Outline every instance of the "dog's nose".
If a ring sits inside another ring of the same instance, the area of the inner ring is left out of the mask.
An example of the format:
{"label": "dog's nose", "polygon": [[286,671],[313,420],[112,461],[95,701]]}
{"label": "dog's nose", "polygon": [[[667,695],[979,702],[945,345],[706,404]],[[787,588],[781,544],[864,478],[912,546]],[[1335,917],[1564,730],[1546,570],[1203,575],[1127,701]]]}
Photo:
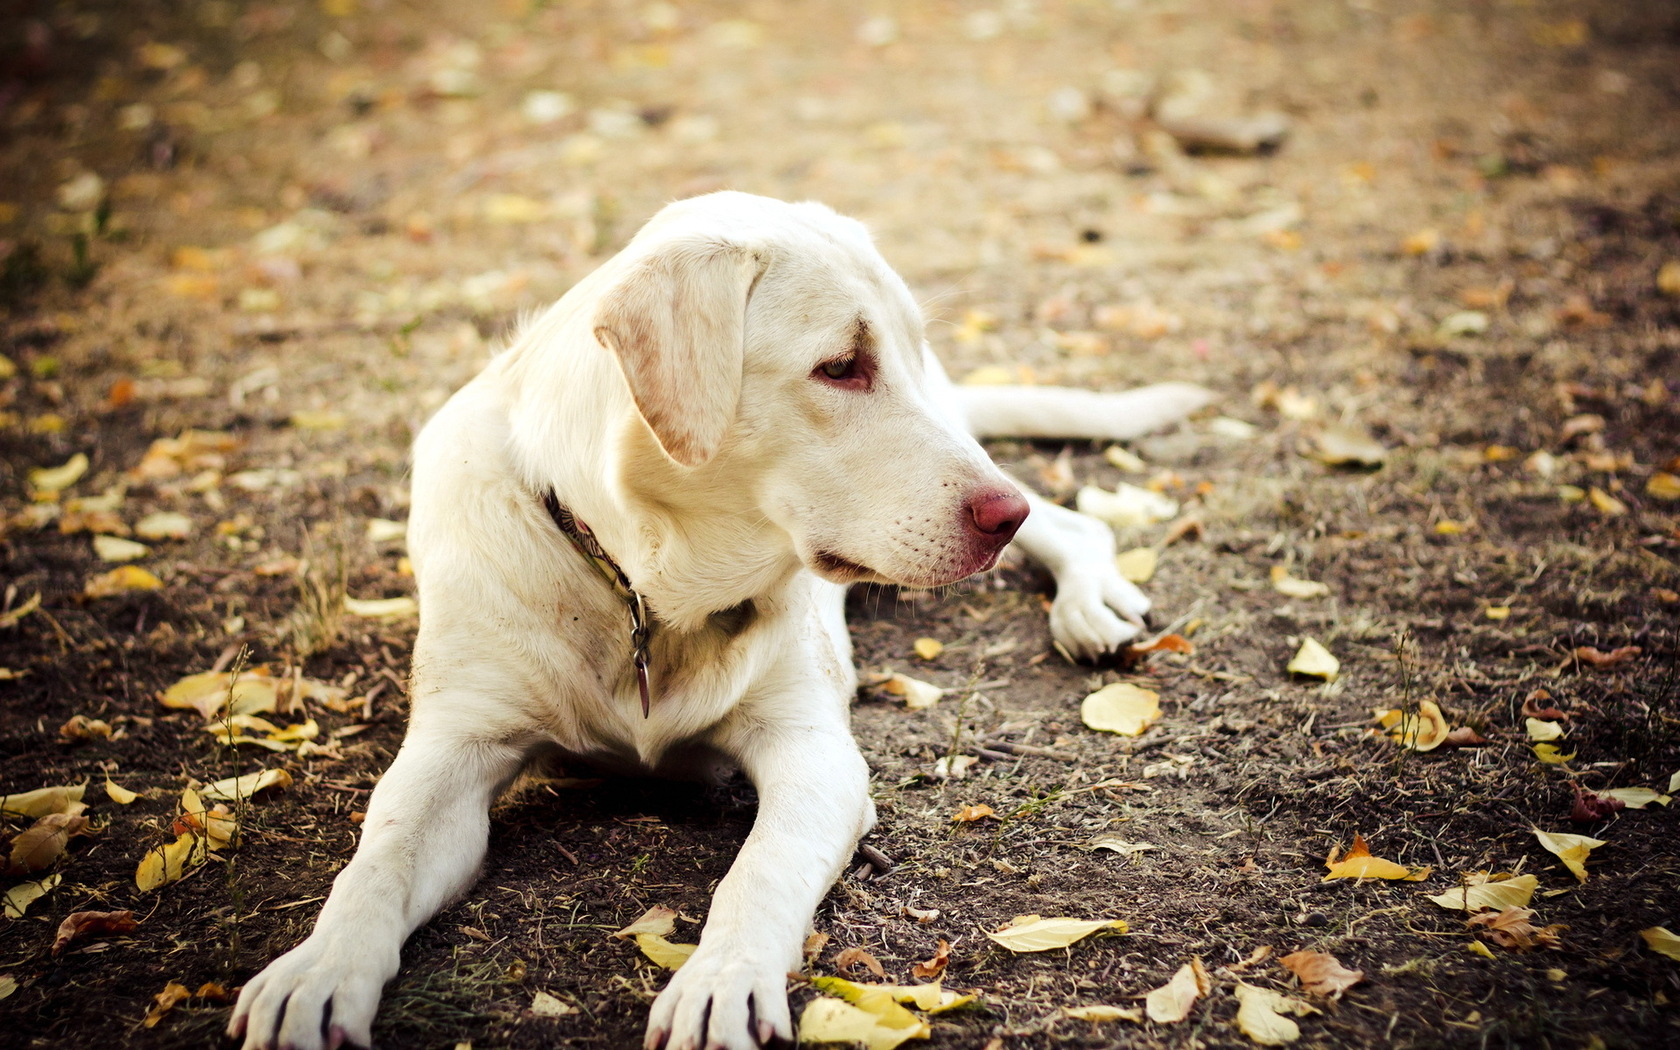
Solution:
{"label": "dog's nose", "polygon": [[1030,510],[1024,498],[1012,488],[989,486],[973,491],[968,497],[967,510],[974,529],[997,542],[999,546],[1010,541]]}

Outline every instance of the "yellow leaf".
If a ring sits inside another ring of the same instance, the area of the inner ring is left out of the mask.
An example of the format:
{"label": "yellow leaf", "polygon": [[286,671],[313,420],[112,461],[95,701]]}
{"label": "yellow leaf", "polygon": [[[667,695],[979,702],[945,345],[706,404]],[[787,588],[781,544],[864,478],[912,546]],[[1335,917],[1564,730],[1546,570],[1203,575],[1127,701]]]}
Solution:
{"label": "yellow leaf", "polygon": [[115,784],[107,775],[105,783],[105,788],[108,798],[120,805],[128,805],[139,798],[139,794]]}
{"label": "yellow leaf", "polygon": [[1532,874],[1498,880],[1464,884],[1439,895],[1431,895],[1426,898],[1444,908],[1472,913],[1488,909],[1497,910],[1526,907],[1538,886],[1538,878]]}
{"label": "yellow leaf", "polygon": [[534,995],[530,1008],[534,1015],[540,1017],[555,1017],[566,1016],[579,1013],[579,1008],[566,1003],[550,993],[539,989]]}
{"label": "yellow leaf", "polygon": [[650,934],[663,937],[674,931],[677,914],[674,910],[662,905],[656,905],[651,907],[636,920],[625,927],[612,933],[609,937],[617,939],[627,939],[642,934]]}
{"label": "yellow leaf", "polygon": [[89,468],[89,460],[85,454],[77,453],[59,467],[34,469],[29,472],[29,485],[38,495],[51,495],[56,494],[67,488],[81,478]]}
{"label": "yellow leaf", "polygon": [[1303,1015],[1317,1011],[1310,1005],[1272,990],[1239,982],[1235,991],[1239,1006],[1236,1018],[1237,1027],[1253,1041],[1264,1046],[1281,1046],[1294,1042],[1301,1035],[1298,1025],[1284,1014],[1289,1013]]}
{"label": "yellow leaf", "polygon": [[1153,548],[1139,547],[1128,550],[1117,555],[1114,560],[1116,568],[1122,577],[1134,584],[1147,583],[1153,576],[1158,566],[1158,554]]}
{"label": "yellow leaf", "polygon": [[1428,877],[1431,868],[1408,868],[1394,862],[1373,857],[1363,837],[1356,833],[1353,845],[1346,854],[1338,858],[1336,851],[1332,851],[1326,862],[1328,871],[1323,881],[1341,878],[1374,878],[1387,880],[1420,881]]}
{"label": "yellow leaf", "polygon": [[1122,1020],[1140,1023],[1144,1022],[1144,1011],[1140,1008],[1124,1008],[1108,1005],[1093,1005],[1082,1007],[1068,1007],[1063,1010],[1064,1015],[1071,1018],[1098,1023]]}
{"label": "yellow leaf", "polygon": [[1020,953],[1044,951],[1064,948],[1099,930],[1114,929],[1124,933],[1129,928],[1123,920],[1088,920],[1066,917],[1042,918],[1038,916],[1019,916],[1007,927],[995,932],[986,932],[987,937],[1008,950]]}
{"label": "yellow leaf", "polygon": [[917,985],[864,984],[833,976],[812,978],[811,985],[824,993],[836,997],[878,1016],[891,1027],[910,1027],[920,1022],[898,1004],[907,1003],[930,1013],[944,1012],[974,1001],[975,997],[944,990],[940,981]]}
{"label": "yellow leaf", "polygon": [[1459,535],[1467,531],[1468,526],[1464,523],[1451,519],[1444,519],[1435,523],[1433,530],[1437,535]]}
{"label": "yellow leaf", "polygon": [[1485,608],[1484,613],[1485,617],[1491,620],[1500,621],[1508,619],[1512,610],[1510,606],[1494,606],[1490,605]]}
{"label": "yellow leaf", "polygon": [[89,579],[84,586],[84,595],[95,598],[109,597],[128,592],[140,590],[155,590],[163,587],[162,581],[149,571],[132,565],[123,565],[106,573]]}
{"label": "yellow leaf", "polygon": [[945,693],[944,689],[899,673],[894,673],[880,686],[884,692],[905,698],[907,708],[914,710],[924,709],[935,705]]}
{"label": "yellow leaf", "polygon": [[1112,445],[1104,450],[1103,456],[1110,464],[1123,471],[1136,474],[1144,472],[1147,468],[1147,464],[1136,454],[1120,445]]}
{"label": "yellow leaf", "polygon": [[203,863],[208,854],[208,843],[191,830],[180,834],[175,841],[147,850],[137,869],[135,879],[137,887],[142,891],[150,891],[178,880],[191,868]]}
{"label": "yellow leaf", "polygon": [[1076,507],[1079,512],[1098,519],[1118,528],[1130,528],[1139,527],[1170,519],[1178,513],[1179,506],[1177,502],[1150,490],[1121,482],[1113,493],[1092,485],[1083,487],[1076,493]]}
{"label": "yellow leaf", "polygon": [[3,900],[3,914],[8,918],[15,919],[22,918],[32,903],[52,890],[61,882],[62,875],[56,873],[39,880],[21,883],[10,888],[5,894]]}
{"label": "yellow leaf", "polygon": [[419,612],[415,598],[405,596],[383,599],[364,600],[346,596],[344,600],[344,608],[350,615],[368,618],[391,619],[415,615]]}
{"label": "yellow leaf", "polygon": [[1491,950],[1481,940],[1473,940],[1466,945],[1466,950],[1472,953],[1491,960],[1495,957]]}
{"label": "yellow leaf", "polygon": [[1602,513],[1608,516],[1621,516],[1627,513],[1626,505],[1600,488],[1593,485],[1588,491],[1588,500]]}
{"label": "yellow leaf", "polygon": [[939,641],[930,637],[923,637],[916,640],[913,644],[914,651],[919,658],[928,661],[936,659],[944,651],[944,645]]}
{"label": "yellow leaf", "polygon": [[656,934],[648,933],[635,934],[636,943],[646,957],[657,965],[672,971],[678,970],[692,956],[698,945],[675,944]]}
{"label": "yellow leaf", "polygon": [[226,710],[235,715],[274,711],[278,705],[280,684],[262,668],[243,672],[236,677],[230,672],[204,672],[188,676],[175,683],[159,696],[160,703],[169,708],[197,710],[204,718],[212,718]]}
{"label": "yellow leaf", "polygon": [[160,511],[145,516],[135,523],[135,533],[147,540],[182,539],[189,537],[193,533],[195,526],[191,518],[184,514]]}
{"label": "yellow leaf", "polygon": [[0,812],[7,816],[37,819],[52,813],[70,812],[74,805],[81,802],[85,794],[86,784],[77,785],[46,787],[25,792],[0,796]]}
{"label": "yellow leaf", "polygon": [[1419,702],[1417,712],[1407,712],[1400,709],[1379,710],[1374,713],[1381,726],[1397,744],[1415,751],[1426,752],[1438,747],[1447,739],[1449,728],[1443,714],[1432,700],[1424,700]]}
{"label": "yellow leaf", "polygon": [[819,997],[806,1005],[800,1019],[798,1038],[800,1043],[838,1043],[861,1044],[868,1050],[892,1050],[911,1038],[927,1038],[932,1034],[929,1026],[902,1008],[897,1008],[911,1020],[908,1025],[895,1026],[881,1015],[833,998]]}
{"label": "yellow leaf", "polygon": [[1275,590],[1287,596],[1297,598],[1314,598],[1328,596],[1331,592],[1329,586],[1321,582],[1307,580],[1292,577],[1284,565],[1274,565],[1270,571],[1270,580]]}
{"label": "yellow leaf", "polygon": [[1529,717],[1525,719],[1526,732],[1529,740],[1535,742],[1561,739],[1564,735],[1564,730],[1559,722]]}
{"label": "yellow leaf", "polygon": [[1661,926],[1644,929],[1639,933],[1649,948],[1680,963],[1680,936]]}
{"label": "yellow leaf", "polygon": [[1576,755],[1575,751],[1564,756],[1558,746],[1548,743],[1533,744],[1533,750],[1537,759],[1544,764],[1562,764],[1574,759]]}
{"label": "yellow leaf", "polygon": [[1645,487],[1646,494],[1662,500],[1675,500],[1680,499],[1680,476],[1671,473],[1658,471],[1648,480]]}
{"label": "yellow leaf", "polygon": [[1148,992],[1145,1001],[1146,1016],[1152,1021],[1163,1024],[1175,1024],[1185,1019],[1198,998],[1209,993],[1211,989],[1211,980],[1199,959],[1193,958],[1178,970],[1167,984]]}
{"label": "yellow leaf", "polygon": [[1317,640],[1309,636],[1304,639],[1299,650],[1286,666],[1286,670],[1292,673],[1323,678],[1327,681],[1334,681],[1339,675],[1339,661]]}
{"label": "yellow leaf", "polygon": [[204,787],[199,793],[202,798],[223,801],[237,801],[248,799],[269,788],[289,788],[293,782],[291,774],[283,769],[267,769],[253,773],[218,781]]}
{"label": "yellow leaf", "polygon": [[91,539],[95,554],[100,560],[108,562],[123,562],[132,561],[143,557],[150,553],[150,548],[143,544],[129,540],[107,535],[96,535]]}
{"label": "yellow leaf", "polygon": [[1637,787],[1612,789],[1596,792],[1602,797],[1612,797],[1622,801],[1626,809],[1641,809],[1653,803],[1667,807],[1672,800],[1670,796],[1648,788]]}
{"label": "yellow leaf", "polygon": [[1534,833],[1542,846],[1557,856],[1582,884],[1588,880],[1584,861],[1592,850],[1606,844],[1604,840],[1598,840],[1586,836],[1564,833],[1549,833],[1533,828]]}
{"label": "yellow leaf", "polygon": [[1128,683],[1112,683],[1087,696],[1081,704],[1081,717],[1086,726],[1095,730],[1134,736],[1140,735],[1162,716],[1157,693]]}

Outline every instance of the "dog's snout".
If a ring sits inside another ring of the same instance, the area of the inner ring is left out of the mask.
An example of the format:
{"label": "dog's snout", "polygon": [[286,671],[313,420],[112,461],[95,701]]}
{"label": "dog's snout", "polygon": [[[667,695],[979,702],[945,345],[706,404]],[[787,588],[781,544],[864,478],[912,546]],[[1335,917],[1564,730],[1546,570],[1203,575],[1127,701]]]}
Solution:
{"label": "dog's snout", "polygon": [[972,527],[981,534],[992,539],[1000,546],[1011,540],[1029,512],[1028,504],[1016,490],[1000,486],[989,486],[972,491],[967,500],[967,510]]}

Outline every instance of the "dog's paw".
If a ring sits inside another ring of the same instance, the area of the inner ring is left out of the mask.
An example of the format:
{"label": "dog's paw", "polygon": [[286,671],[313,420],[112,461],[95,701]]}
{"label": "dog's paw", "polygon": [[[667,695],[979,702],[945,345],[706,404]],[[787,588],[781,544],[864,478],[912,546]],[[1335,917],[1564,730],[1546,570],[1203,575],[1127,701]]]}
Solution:
{"label": "dog's paw", "polygon": [[1143,628],[1142,618],[1152,603],[1135,585],[1124,579],[1110,563],[1096,563],[1084,571],[1063,573],[1057,577],[1057,591],[1048,617],[1052,637],[1076,660],[1093,661],[1113,652],[1137,636]]}
{"label": "dog's paw", "polygon": [[714,949],[704,942],[677,972],[653,1004],[644,1045],[645,1050],[747,1050],[774,1043],[793,1044],[793,1031],[786,990],[786,968],[765,964],[766,952],[726,947]]}
{"label": "dog's paw", "polygon": [[313,936],[257,974],[242,990],[227,1028],[230,1037],[244,1037],[242,1050],[332,1050],[344,1045],[371,1047],[371,1027],[384,983],[396,970],[395,952],[387,970],[385,961],[371,961],[366,951],[327,945]]}

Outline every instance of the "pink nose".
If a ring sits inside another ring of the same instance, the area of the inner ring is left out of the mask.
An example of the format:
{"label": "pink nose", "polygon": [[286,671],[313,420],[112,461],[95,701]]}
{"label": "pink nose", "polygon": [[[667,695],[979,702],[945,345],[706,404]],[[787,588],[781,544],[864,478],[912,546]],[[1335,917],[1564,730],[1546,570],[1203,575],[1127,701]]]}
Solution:
{"label": "pink nose", "polygon": [[1009,542],[1029,513],[1029,508],[1024,498],[1012,488],[988,486],[970,492],[966,505],[974,529],[985,536],[992,538],[999,547]]}

